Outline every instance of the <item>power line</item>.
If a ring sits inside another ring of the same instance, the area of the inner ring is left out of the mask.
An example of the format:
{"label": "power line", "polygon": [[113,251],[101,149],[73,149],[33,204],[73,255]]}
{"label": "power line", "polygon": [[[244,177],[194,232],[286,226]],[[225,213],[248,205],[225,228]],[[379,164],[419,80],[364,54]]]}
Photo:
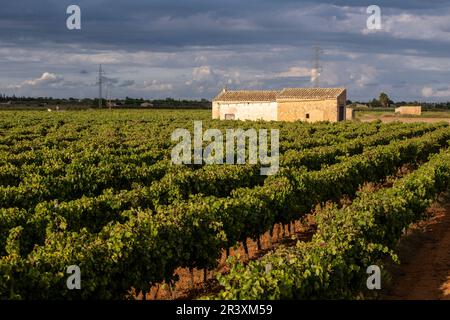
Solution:
{"label": "power line", "polygon": [[313,80],[313,84],[316,88],[320,87],[320,83],[319,78],[322,72],[322,67],[320,63],[320,57],[322,53],[323,55],[323,49],[318,46],[314,46],[316,47],[313,47],[314,53],[314,59]]}
{"label": "power line", "polygon": [[98,80],[99,90],[99,108],[102,108],[102,94],[103,82],[104,72],[102,68],[102,66],[100,63],[99,70]]}
{"label": "power line", "polygon": [[105,96],[107,108],[108,107],[111,111],[112,107],[112,88],[111,90],[112,85],[107,81],[105,83],[105,92],[106,90]]}

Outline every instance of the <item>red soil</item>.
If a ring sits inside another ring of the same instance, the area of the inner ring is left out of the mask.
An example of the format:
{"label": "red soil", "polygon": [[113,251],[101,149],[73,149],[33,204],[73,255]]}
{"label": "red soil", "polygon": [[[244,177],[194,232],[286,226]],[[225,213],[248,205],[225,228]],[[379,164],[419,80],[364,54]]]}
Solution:
{"label": "red soil", "polygon": [[381,296],[382,299],[405,300],[450,300],[450,203],[447,198],[446,203],[442,204],[437,203],[428,211],[430,219],[417,224],[410,229],[404,239],[400,242],[399,251],[400,265],[391,268],[392,282],[385,294]]}
{"label": "red soil", "polygon": [[[166,284],[159,284],[152,287],[146,295],[146,299],[151,300],[191,299],[206,293],[216,292],[220,287],[214,277],[218,272],[225,273],[229,270],[226,264],[226,252],[224,249],[217,269],[208,271],[195,269],[191,271],[185,268],[178,268],[175,273],[180,278],[172,287]],[[242,262],[257,259],[269,251],[282,244],[288,245],[292,245],[299,241],[310,241],[315,231],[315,223],[312,216],[308,215],[303,221],[299,220],[289,225],[284,225],[278,224],[273,227],[272,237],[267,231],[260,239],[260,245],[255,241],[247,238],[248,255],[241,243],[237,249],[230,249],[230,256],[236,257],[239,256]],[[140,293],[134,297],[141,300],[144,296]]]}

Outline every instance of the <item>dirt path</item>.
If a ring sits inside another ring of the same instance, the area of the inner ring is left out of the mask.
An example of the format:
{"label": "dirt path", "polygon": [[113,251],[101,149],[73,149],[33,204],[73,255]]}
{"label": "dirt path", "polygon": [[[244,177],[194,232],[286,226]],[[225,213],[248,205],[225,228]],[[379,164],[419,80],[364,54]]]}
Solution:
{"label": "dirt path", "polygon": [[391,269],[392,275],[392,282],[382,299],[427,300],[450,300],[450,203],[447,198],[446,204],[435,204],[429,211],[432,219],[417,224],[408,231],[408,235],[401,241],[399,249],[399,254],[401,265]]}

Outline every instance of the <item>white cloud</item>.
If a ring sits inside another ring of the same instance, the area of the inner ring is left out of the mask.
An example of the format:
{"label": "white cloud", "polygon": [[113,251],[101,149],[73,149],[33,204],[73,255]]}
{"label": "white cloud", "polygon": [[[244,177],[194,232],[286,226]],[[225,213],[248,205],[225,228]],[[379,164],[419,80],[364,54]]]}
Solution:
{"label": "white cloud", "polygon": [[450,20],[448,15],[429,15],[421,14],[400,13],[384,16],[383,29],[394,37],[404,39],[436,40],[443,41],[450,41]]}
{"label": "white cloud", "polygon": [[217,91],[219,87],[223,87],[226,83],[230,83],[226,76],[223,72],[217,73],[212,67],[208,65],[204,65],[202,66],[193,68],[192,75],[191,79],[184,82],[185,86],[191,90],[197,93],[202,94],[209,92]]}
{"label": "white cloud", "polygon": [[199,81],[202,80],[207,79],[214,75],[214,72],[213,72],[211,67],[209,66],[201,66],[193,69],[193,80]]}
{"label": "white cloud", "polygon": [[428,71],[434,71],[441,72],[450,69],[450,61],[448,58],[438,57],[432,57],[422,56],[418,53],[404,54],[379,54],[375,56],[379,59],[386,63],[397,66],[413,70]]}
{"label": "white cloud", "polygon": [[433,88],[429,87],[423,87],[422,90],[422,94],[423,96],[428,98],[429,97],[433,96]]}
{"label": "white cloud", "polygon": [[321,75],[320,71],[317,69],[315,68],[310,71],[310,77],[311,75],[310,81],[311,83],[316,81]]}
{"label": "white cloud", "polygon": [[364,87],[368,85],[373,83],[376,80],[378,72],[377,69],[372,66],[368,65],[363,65],[358,69],[360,69],[356,75],[353,74],[354,80],[358,87]]}
{"label": "white cloud", "polygon": [[63,77],[53,73],[45,72],[41,75],[41,77],[34,79],[26,80],[19,84],[15,85],[10,85],[6,88],[11,89],[20,89],[26,87],[34,87],[41,86],[50,85],[62,82],[64,79]]}
{"label": "white cloud", "polygon": [[429,86],[424,86],[422,89],[422,93],[423,97],[430,98],[449,98],[450,96],[450,87],[446,88],[444,88],[434,89],[433,87]]}
{"label": "white cloud", "polygon": [[279,73],[275,76],[280,77],[307,77],[311,76],[313,71],[315,71],[309,68],[301,67],[291,67],[286,71]]}
{"label": "white cloud", "polygon": [[27,85],[33,86],[38,85],[42,83],[49,82],[54,82],[59,80],[62,79],[62,78],[57,75],[53,73],[52,73],[47,72],[43,73],[41,77],[37,79],[32,80],[28,80],[24,82]]}
{"label": "white cloud", "polygon": [[371,30],[367,29],[366,22],[369,16],[366,11],[366,7],[354,7],[330,5],[323,4],[316,7],[312,10],[307,11],[297,10],[286,14],[287,18],[292,17],[300,25],[306,28],[328,32],[358,34],[368,35],[375,34],[382,34],[400,39],[423,40],[450,41],[450,27],[449,10],[444,7],[441,13],[431,14],[426,11],[424,13],[412,12],[405,12],[399,9],[390,9],[381,8],[381,16],[382,30]]}

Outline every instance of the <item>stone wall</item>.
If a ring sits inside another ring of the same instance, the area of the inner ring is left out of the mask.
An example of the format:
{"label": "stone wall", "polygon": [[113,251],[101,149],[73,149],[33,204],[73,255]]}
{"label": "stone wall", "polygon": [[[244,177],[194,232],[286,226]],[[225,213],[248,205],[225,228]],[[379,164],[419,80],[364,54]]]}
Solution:
{"label": "stone wall", "polygon": [[294,121],[298,120],[311,122],[322,121],[338,122],[338,104],[336,99],[332,100],[304,100],[298,101],[278,100],[278,121]]}
{"label": "stone wall", "polygon": [[219,104],[218,102],[212,102],[212,119],[220,119]]}
{"label": "stone wall", "polygon": [[351,121],[349,120],[354,120],[355,118],[355,110],[352,108],[348,107],[347,109],[346,107],[345,114],[345,119]]}

